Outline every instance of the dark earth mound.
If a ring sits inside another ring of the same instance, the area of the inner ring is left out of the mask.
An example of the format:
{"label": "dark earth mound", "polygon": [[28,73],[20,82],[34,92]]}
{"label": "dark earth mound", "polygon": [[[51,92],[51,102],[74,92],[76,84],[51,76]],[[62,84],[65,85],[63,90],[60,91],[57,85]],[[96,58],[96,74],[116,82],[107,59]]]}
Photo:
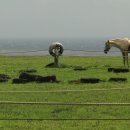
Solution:
{"label": "dark earth mound", "polygon": [[43,76],[30,74],[23,72],[25,73],[21,73],[19,76],[19,78],[17,78],[13,79],[12,83],[24,83],[33,82],[44,83],[49,82],[50,83],[55,82],[59,82],[56,80],[56,76],[55,75],[49,76]]}
{"label": "dark earth mound", "polygon": [[129,72],[129,69],[127,68],[108,68],[108,72],[109,72],[122,73],[120,72],[124,73]]}
{"label": "dark earth mound", "polygon": [[4,74],[0,74],[0,82],[7,82],[10,78],[8,75]]}
{"label": "dark earth mound", "polygon": [[111,78],[107,81],[113,82],[111,81],[118,82],[122,82],[127,81],[127,78]]}

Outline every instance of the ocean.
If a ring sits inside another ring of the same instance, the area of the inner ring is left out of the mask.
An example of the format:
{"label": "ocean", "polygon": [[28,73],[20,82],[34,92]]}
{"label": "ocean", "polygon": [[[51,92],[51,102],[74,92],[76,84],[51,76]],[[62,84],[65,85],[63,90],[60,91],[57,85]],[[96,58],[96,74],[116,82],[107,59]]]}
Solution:
{"label": "ocean", "polygon": [[[63,55],[67,55],[82,56],[105,56],[104,52],[103,52],[107,38],[45,38],[47,39],[39,38],[20,38],[12,39],[14,38],[10,39],[0,39],[0,54],[3,55],[49,55],[48,50],[49,47],[52,42],[59,42],[64,46],[64,50]],[[112,48],[110,52],[106,55],[110,56],[114,56],[121,55],[121,53],[116,51],[120,51],[118,49],[114,48]],[[115,51],[117,52],[114,52]]]}

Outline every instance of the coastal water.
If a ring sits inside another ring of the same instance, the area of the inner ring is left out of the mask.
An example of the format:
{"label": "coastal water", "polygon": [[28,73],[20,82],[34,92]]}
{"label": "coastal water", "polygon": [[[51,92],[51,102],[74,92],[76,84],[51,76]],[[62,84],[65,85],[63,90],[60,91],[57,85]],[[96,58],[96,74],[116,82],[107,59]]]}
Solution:
{"label": "coastal water", "polygon": [[[105,55],[103,51],[105,46],[105,40],[106,42],[107,38],[47,38],[49,39],[35,38],[20,39],[16,38],[18,39],[0,39],[0,54],[11,55],[48,55],[48,49],[51,43],[54,42],[59,42],[63,44],[65,50],[64,51],[63,55],[69,55],[86,56],[103,56]],[[117,52],[118,50],[115,48],[114,48],[108,53],[108,57],[109,55],[113,56],[120,55],[120,52]],[[114,52],[115,50],[116,52]]]}

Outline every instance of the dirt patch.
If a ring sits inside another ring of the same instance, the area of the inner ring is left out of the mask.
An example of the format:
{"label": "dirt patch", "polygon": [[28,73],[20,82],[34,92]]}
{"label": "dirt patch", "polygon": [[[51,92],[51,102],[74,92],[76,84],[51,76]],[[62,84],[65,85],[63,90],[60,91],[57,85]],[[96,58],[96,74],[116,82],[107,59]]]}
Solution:
{"label": "dirt patch", "polygon": [[58,83],[59,81],[58,82],[55,75],[48,76],[44,76],[36,75],[27,73],[23,72],[25,73],[21,73],[19,76],[19,78],[17,78],[13,79],[12,83],[25,83],[32,82],[43,83],[47,83],[45,82],[51,83],[55,82]]}
{"label": "dirt patch", "polygon": [[81,78],[80,81],[82,83],[99,83],[101,80],[97,78]]}
{"label": "dirt patch", "polygon": [[12,80],[12,83],[19,84],[20,84],[23,83],[21,84],[26,83],[30,81],[27,81],[29,80],[16,78]]}
{"label": "dirt patch", "polygon": [[45,82],[56,82],[57,80],[56,81],[56,76],[52,75],[54,76],[46,76],[42,77],[44,76],[39,76],[36,78],[36,82],[42,83]]}
{"label": "dirt patch", "polygon": [[19,73],[36,73],[38,71],[34,69],[30,69],[28,70],[20,70]]}
{"label": "dirt patch", "polygon": [[129,72],[129,69],[127,68],[108,68],[108,72],[109,72],[122,73],[120,72],[124,73]]}
{"label": "dirt patch", "polygon": [[77,71],[83,71],[88,70],[84,67],[75,67],[74,70]]}
{"label": "dirt patch", "polygon": [[68,82],[71,83],[77,83],[75,84],[82,83],[98,83],[102,81],[103,80],[101,80],[97,78],[82,78],[78,80],[72,80]]}
{"label": "dirt patch", "polygon": [[114,82],[123,82],[127,81],[127,78],[111,78],[107,81]]}
{"label": "dirt patch", "polygon": [[7,82],[10,78],[8,75],[4,74],[0,74],[0,82]]}

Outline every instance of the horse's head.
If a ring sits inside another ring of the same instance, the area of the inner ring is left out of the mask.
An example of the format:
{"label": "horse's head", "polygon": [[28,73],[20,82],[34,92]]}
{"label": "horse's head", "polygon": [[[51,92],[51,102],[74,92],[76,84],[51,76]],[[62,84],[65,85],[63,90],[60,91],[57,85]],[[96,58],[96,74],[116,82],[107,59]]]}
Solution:
{"label": "horse's head", "polygon": [[111,48],[109,39],[105,44],[104,53],[106,53],[107,55],[107,53],[110,49]]}

